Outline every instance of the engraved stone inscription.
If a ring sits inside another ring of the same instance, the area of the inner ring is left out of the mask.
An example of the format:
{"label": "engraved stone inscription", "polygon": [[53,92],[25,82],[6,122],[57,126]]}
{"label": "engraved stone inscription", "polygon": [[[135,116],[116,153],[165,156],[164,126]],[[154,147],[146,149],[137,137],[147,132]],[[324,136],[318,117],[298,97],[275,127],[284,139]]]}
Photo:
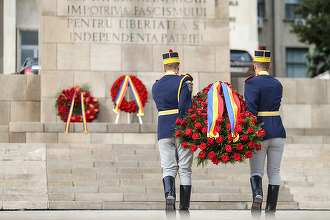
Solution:
{"label": "engraved stone inscription", "polygon": [[118,43],[161,44],[199,44],[203,43],[203,34],[207,33],[209,27],[208,22],[215,17],[214,13],[215,0],[58,0],[58,16],[65,17],[67,23],[66,25],[70,32],[69,41],[74,42],[89,43],[93,42],[104,43]]}

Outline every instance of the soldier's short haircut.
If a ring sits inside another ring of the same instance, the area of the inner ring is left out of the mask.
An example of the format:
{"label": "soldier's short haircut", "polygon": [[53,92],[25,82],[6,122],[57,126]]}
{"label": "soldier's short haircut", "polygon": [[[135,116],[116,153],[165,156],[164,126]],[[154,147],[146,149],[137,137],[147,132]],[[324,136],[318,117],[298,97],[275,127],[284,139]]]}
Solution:
{"label": "soldier's short haircut", "polygon": [[259,69],[262,70],[268,70],[268,69],[270,65],[270,63],[268,62],[254,62]]}
{"label": "soldier's short haircut", "polygon": [[164,65],[166,70],[173,70],[177,69],[177,68],[179,64],[180,63],[168,63],[170,64],[166,64]]}

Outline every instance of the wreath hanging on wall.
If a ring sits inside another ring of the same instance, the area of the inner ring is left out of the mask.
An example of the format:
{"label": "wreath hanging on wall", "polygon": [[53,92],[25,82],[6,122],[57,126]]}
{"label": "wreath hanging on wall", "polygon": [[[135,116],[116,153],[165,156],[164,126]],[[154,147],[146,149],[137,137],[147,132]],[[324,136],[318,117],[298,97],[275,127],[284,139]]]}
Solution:
{"label": "wreath hanging on wall", "polygon": [[232,126],[230,122],[228,111],[226,106],[231,103],[225,102],[223,89],[214,94],[219,95],[223,109],[223,113],[221,117],[215,118],[213,127],[214,131],[217,135],[212,137],[208,135],[208,107],[208,93],[213,84],[213,83],[199,92],[194,96],[191,109],[189,109],[186,117],[182,119],[178,118],[176,122],[176,135],[179,139],[181,146],[187,150],[197,151],[199,155],[195,158],[197,161],[197,166],[201,165],[204,166],[210,161],[217,165],[221,163],[225,164],[229,163],[244,162],[246,158],[250,158],[257,151],[261,149],[262,137],[265,136],[265,132],[262,128],[256,117],[251,113],[246,111],[246,103],[243,99],[243,96],[234,92],[231,86],[227,82],[222,88],[226,87],[231,90],[233,95],[237,97],[237,101],[239,105],[238,112],[237,122],[235,125],[235,133],[232,132]]}
{"label": "wreath hanging on wall", "polygon": [[71,122],[83,122],[81,99],[81,94],[83,94],[85,103],[84,104],[85,108],[86,120],[87,122],[91,122],[97,118],[99,111],[99,106],[98,99],[91,94],[87,85],[82,86],[84,87],[75,86],[77,87],[69,87],[65,90],[63,90],[57,94],[57,100],[55,106],[58,110],[58,114],[63,122],[67,122],[73,95],[76,92],[74,103],[73,111],[71,119]]}
{"label": "wreath hanging on wall", "polygon": [[[146,88],[142,82],[135,76],[129,75],[119,77],[113,84],[111,88],[111,94],[112,100],[115,105],[115,109],[123,111],[130,113],[139,112],[140,110],[140,114],[143,115],[143,106],[144,108],[146,101],[147,103],[147,97],[148,93]],[[130,87],[132,92],[133,98],[132,100],[128,101],[124,97],[127,86],[129,86]],[[141,109],[142,107],[142,111],[141,113]]]}

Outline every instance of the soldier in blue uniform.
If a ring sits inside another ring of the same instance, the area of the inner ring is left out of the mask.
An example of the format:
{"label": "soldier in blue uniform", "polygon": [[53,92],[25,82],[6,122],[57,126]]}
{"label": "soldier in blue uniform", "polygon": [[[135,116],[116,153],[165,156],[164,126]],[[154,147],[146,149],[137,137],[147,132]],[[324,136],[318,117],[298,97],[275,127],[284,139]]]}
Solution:
{"label": "soldier in blue uniform", "polygon": [[175,202],[176,198],[175,185],[175,179],[178,173],[180,180],[180,214],[185,214],[189,215],[189,211],[191,190],[191,167],[193,160],[193,152],[190,150],[183,150],[175,134],[174,126],[178,117],[182,119],[187,112],[191,108],[192,100],[192,77],[188,74],[184,76],[177,74],[179,73],[180,63],[178,53],[171,50],[167,53],[163,54],[163,59],[165,75],[159,80],[155,82],[152,88],[152,95],[159,113],[158,122],[158,143],[161,160],[161,165],[163,169],[163,181],[166,203],[166,214],[175,213]]}
{"label": "soldier in blue uniform", "polygon": [[244,95],[246,102],[247,110],[255,115],[260,123],[264,123],[262,127],[265,131],[267,135],[263,137],[262,149],[249,159],[251,176],[250,180],[253,196],[253,201],[251,209],[252,216],[259,218],[261,214],[261,206],[263,198],[262,183],[262,178],[264,174],[264,169],[265,159],[267,155],[267,172],[269,183],[265,213],[266,217],[274,217],[276,209],[280,184],[280,180],[279,176],[281,160],[284,147],[284,141],[286,137],[286,133],[279,114],[279,110],[283,93],[283,87],[280,82],[268,73],[271,66],[270,62],[271,56],[271,51],[263,50],[262,45],[259,50],[255,51],[254,62],[255,75],[248,77],[245,81]]}

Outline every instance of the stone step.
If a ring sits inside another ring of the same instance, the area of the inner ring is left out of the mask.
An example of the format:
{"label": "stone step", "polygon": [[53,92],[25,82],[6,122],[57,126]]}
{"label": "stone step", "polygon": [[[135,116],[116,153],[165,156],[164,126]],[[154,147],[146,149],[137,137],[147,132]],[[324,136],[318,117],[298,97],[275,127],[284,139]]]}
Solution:
{"label": "stone step", "polygon": [[299,209],[314,209],[317,207],[320,209],[329,209],[330,193],[329,189],[330,181],[330,144],[321,144],[317,136],[315,139],[315,143],[313,143],[312,138],[303,137],[300,140],[306,143],[286,144],[282,160],[281,171],[281,180],[284,181],[284,187],[290,189],[294,201],[299,201]]}
{"label": "stone step", "polygon": [[[162,182],[162,174],[157,144],[112,144],[90,143],[29,143],[13,144],[1,143],[0,148],[0,156],[2,164],[1,174],[3,179],[0,186],[5,193],[1,194],[3,207],[14,207],[12,198],[17,198],[24,207],[31,208],[31,203],[36,202],[34,207],[42,207],[44,200],[52,209],[79,209],[83,207],[90,209],[132,209],[145,207],[149,205],[148,210],[152,207],[163,209],[164,205],[164,198]],[[249,162],[232,165],[219,165],[209,164],[204,167],[197,167],[194,161],[193,168],[192,208],[205,208],[210,207],[219,209],[223,207],[245,209],[249,208],[251,200],[251,192],[249,180]],[[318,197],[312,197],[314,192],[321,194],[324,202],[329,201],[328,193],[322,193],[330,176],[326,171],[330,169],[329,164],[317,157],[310,160],[310,149],[304,145],[291,143],[286,145],[281,170],[281,186],[279,200],[279,204],[295,209],[300,208],[300,199],[304,202],[309,198],[316,204]],[[326,144],[313,144],[312,154],[320,156],[327,159],[328,149]],[[267,194],[267,177],[263,183],[263,188],[265,199]],[[179,178],[177,178],[176,187],[179,196]],[[23,197],[14,197],[22,193]],[[319,186],[319,191],[314,189]],[[301,152],[298,157],[297,151]],[[41,202],[38,197],[40,193]]]}
{"label": "stone step", "polygon": [[[0,132],[3,136],[0,135],[0,141],[7,143],[9,142],[14,143],[27,142],[36,143],[40,142],[47,143],[56,143],[69,141],[66,134],[64,135],[66,123],[59,123],[23,122],[10,122],[9,125],[4,125],[0,127]],[[101,142],[109,141],[108,139],[115,136],[108,133],[115,133],[123,135],[126,133],[157,133],[157,124],[124,124],[102,123],[87,123],[88,131],[88,135],[80,136],[74,141],[86,142],[90,142],[94,139],[100,139]],[[325,143],[330,144],[330,128],[298,128],[292,129],[286,128],[287,134],[286,143]],[[82,123],[72,123],[70,127],[69,134],[80,134],[84,132]],[[93,134],[99,134],[97,135],[91,135]],[[116,137],[120,137],[117,134]]]}
{"label": "stone step", "polygon": [[[76,210],[83,209],[90,209],[95,210],[99,209],[110,210],[163,210],[165,205],[164,201],[158,202],[159,201],[145,202],[103,202],[81,201],[82,202],[74,201],[51,201],[48,208],[53,209],[61,210],[66,209]],[[231,202],[214,202],[210,201],[206,202],[196,202],[192,201],[190,205],[190,210],[243,210],[250,209],[251,205],[251,202],[239,202],[235,201]],[[296,210],[299,208],[299,204],[296,202],[280,202],[279,200],[277,207],[278,210]],[[179,208],[179,201],[176,202],[176,207]],[[262,207],[265,207],[265,203],[263,203]]]}
{"label": "stone step", "polygon": [[330,144],[330,140],[329,136],[325,135],[303,135],[299,136],[295,135],[293,136],[287,136],[285,143],[289,144],[290,143],[299,143],[304,144],[307,146],[310,144]]}
{"label": "stone step", "polygon": [[286,128],[287,137],[288,136],[323,136],[329,136],[330,134],[330,128]]}
{"label": "stone step", "polygon": [[[96,187],[81,187],[74,189],[61,188],[55,187],[51,187],[49,193],[50,197],[55,199],[51,201],[85,201],[98,202],[96,201],[105,202],[113,201],[120,202],[164,202],[165,200],[163,192],[157,193],[149,193],[139,192],[137,191],[143,189],[131,189],[123,193],[122,191],[116,192],[119,190],[113,191],[109,191],[110,188],[103,189],[103,192],[98,192]],[[248,202],[252,201],[252,197],[251,193],[246,194],[226,193],[208,193],[202,192],[204,193],[191,193],[191,202],[232,202],[234,201],[239,202]],[[292,197],[288,196],[284,196],[280,193],[278,201],[285,202],[293,202]],[[179,200],[179,192],[177,192],[177,200]],[[266,193],[264,199],[266,202]],[[59,195],[64,195],[63,198]]]}
{"label": "stone step", "polygon": [[[87,123],[88,132],[91,133],[142,133],[157,132],[157,123],[145,124],[139,124],[135,123],[129,124],[121,124],[93,122],[94,123]],[[1,133],[5,133],[9,131],[14,133],[29,132],[59,133],[64,133],[65,131],[66,123],[62,122],[10,122],[9,125],[2,125],[0,128]],[[330,136],[330,128],[286,128],[286,132],[288,137],[295,136]],[[82,133],[84,132],[82,123],[71,123],[69,132],[74,133]]]}

